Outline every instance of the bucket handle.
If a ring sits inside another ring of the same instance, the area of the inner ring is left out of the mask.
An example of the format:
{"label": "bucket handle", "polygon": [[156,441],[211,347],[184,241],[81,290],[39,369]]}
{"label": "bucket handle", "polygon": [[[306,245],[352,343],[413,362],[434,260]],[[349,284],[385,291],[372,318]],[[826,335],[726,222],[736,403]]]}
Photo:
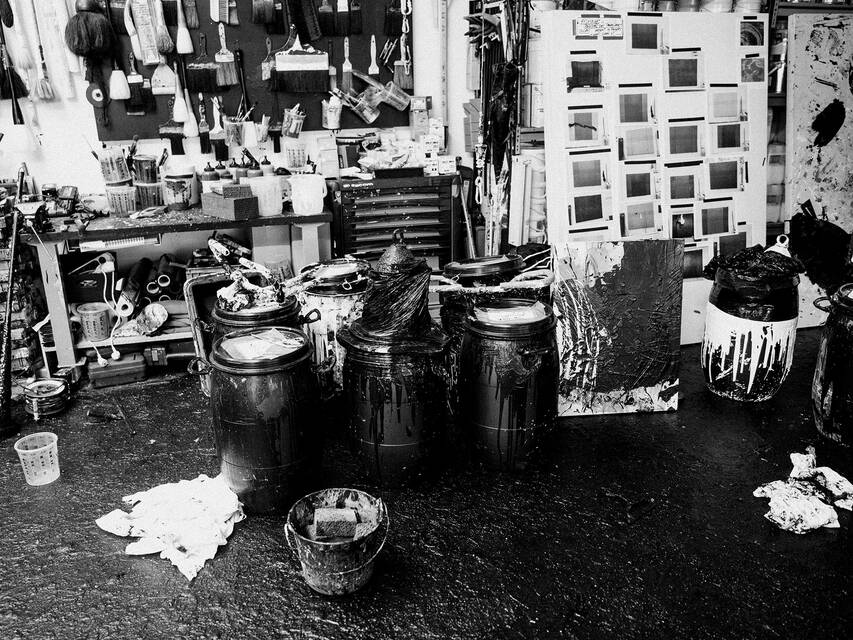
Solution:
{"label": "bucket handle", "polygon": [[320,320],[321,319],[321,315],[319,310],[315,308],[311,310],[308,314],[299,317],[298,322],[301,325],[307,324],[311,324]]}
{"label": "bucket handle", "polygon": [[196,357],[191,359],[187,365],[187,372],[192,375],[201,376],[211,374],[212,368],[206,360],[200,357]]}
{"label": "bucket handle", "polygon": [[[821,311],[830,312],[832,308],[832,301],[830,297],[826,296],[822,296],[813,301],[814,306]],[[821,306],[821,303],[828,303],[827,306]]]}

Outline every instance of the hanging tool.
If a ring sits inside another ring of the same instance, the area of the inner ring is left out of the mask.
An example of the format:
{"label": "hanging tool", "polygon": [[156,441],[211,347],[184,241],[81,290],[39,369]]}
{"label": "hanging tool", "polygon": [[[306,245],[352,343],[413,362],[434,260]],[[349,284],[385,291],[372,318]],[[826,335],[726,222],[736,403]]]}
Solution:
{"label": "hanging tool", "polygon": [[353,68],[349,58],[350,52],[350,42],[349,37],[344,37],[344,61],[342,65],[341,88],[341,92],[348,93],[352,90],[353,80],[353,76],[352,72]]}
{"label": "hanging tool", "polygon": [[379,67],[377,63],[377,56],[376,39],[375,35],[371,35],[370,51],[371,55],[371,63],[368,69],[368,75],[373,78],[378,80],[380,75],[380,71]]}

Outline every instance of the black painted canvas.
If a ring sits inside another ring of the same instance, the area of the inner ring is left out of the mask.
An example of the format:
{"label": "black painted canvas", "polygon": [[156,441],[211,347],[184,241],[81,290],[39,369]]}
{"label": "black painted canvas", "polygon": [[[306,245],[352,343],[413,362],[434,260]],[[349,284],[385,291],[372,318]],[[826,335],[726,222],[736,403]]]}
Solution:
{"label": "black painted canvas", "polygon": [[559,280],[555,289],[554,303],[559,315],[558,335],[561,361],[560,414],[565,416],[676,410],[678,405],[681,317],[684,245],[681,240],[645,240],[641,241],[569,243],[558,265]]}

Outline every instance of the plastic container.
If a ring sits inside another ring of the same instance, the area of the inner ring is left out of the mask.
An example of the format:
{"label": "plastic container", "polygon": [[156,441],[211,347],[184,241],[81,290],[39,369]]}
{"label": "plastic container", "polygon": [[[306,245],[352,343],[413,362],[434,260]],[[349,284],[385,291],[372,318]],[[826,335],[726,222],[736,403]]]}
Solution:
{"label": "plastic container", "polygon": [[169,167],[164,173],[164,201],[170,210],[185,210],[199,202],[199,193],[194,164],[176,164]]}
{"label": "plastic container", "polygon": [[284,143],[285,165],[287,169],[300,169],[306,166],[308,159],[306,143],[290,140]]}
{"label": "plastic container", "polygon": [[72,319],[78,321],[82,328],[85,338],[91,342],[95,343],[103,341],[110,337],[112,326],[111,318],[112,314],[111,308],[106,303],[100,302],[93,302],[79,305]]}
{"label": "plastic container", "polygon": [[287,109],[284,113],[282,127],[282,133],[285,137],[294,139],[299,138],[302,131],[306,115],[303,113],[294,113]]}
{"label": "plastic container", "polygon": [[293,210],[295,215],[314,215],[324,212],[324,200],[328,192],[326,180],[321,174],[306,174],[304,175],[294,175],[289,178]]}
{"label": "plastic container", "polygon": [[252,190],[252,194],[258,198],[259,217],[272,217],[282,215],[283,207],[283,190],[281,178],[278,176],[271,175],[267,176],[248,177],[240,181],[244,184],[248,184]]}
{"label": "plastic container", "polygon": [[133,159],[134,178],[136,182],[147,183],[154,183],[158,182],[158,158],[150,155],[136,155]]}
{"label": "plastic container", "polygon": [[115,216],[120,217],[126,217],[136,210],[136,187],[132,185],[116,186],[107,185],[106,188],[106,194],[109,206]]}
{"label": "plastic container", "polygon": [[223,117],[223,123],[225,135],[225,142],[227,146],[242,146],[243,144],[245,122],[235,117]]}
{"label": "plastic container", "polygon": [[106,147],[97,152],[104,180],[106,184],[121,184],[126,183],[131,180],[131,175],[125,158],[124,151],[121,147]]}
{"label": "plastic container", "polygon": [[14,447],[19,457],[27,484],[33,486],[41,486],[51,483],[60,477],[60,470],[57,445],[58,439],[56,434],[49,432],[39,432],[21,438],[15,442]]}
{"label": "plastic container", "polygon": [[404,111],[409,107],[412,97],[392,81],[389,81],[385,86],[385,90],[383,96],[383,101],[390,106],[399,111]]}
{"label": "plastic container", "polygon": [[[296,502],[288,513],[285,528],[288,545],[298,556],[304,577],[310,588],[324,595],[345,595],[353,593],[366,585],[373,575],[376,559],[384,547],[390,525],[387,509],[382,501],[362,491],[343,488],[332,488],[307,495]],[[360,538],[335,542],[313,541],[307,534],[307,527],[312,524],[315,510],[319,508],[337,508],[342,506],[355,508],[361,511],[371,510],[376,511],[379,524],[373,531]]]}

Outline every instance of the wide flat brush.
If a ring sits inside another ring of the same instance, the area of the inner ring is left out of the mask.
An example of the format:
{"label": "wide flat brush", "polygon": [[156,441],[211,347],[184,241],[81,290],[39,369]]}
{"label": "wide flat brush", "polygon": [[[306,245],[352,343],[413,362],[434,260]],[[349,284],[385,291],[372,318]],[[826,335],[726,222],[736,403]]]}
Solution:
{"label": "wide flat brush", "polygon": [[200,25],[199,20],[199,16],[197,8],[196,0],[183,0],[186,22],[189,29],[198,29]]}
{"label": "wide flat brush", "polygon": [[232,52],[228,50],[226,40],[224,24],[221,21],[218,26],[218,31],[221,48],[215,55],[215,60],[218,66],[217,83],[219,87],[228,87],[236,85],[238,82],[237,73],[234,56]]}
{"label": "wide flat brush", "polygon": [[[170,141],[172,155],[185,155],[183,143],[184,136],[183,131],[183,124],[175,121],[174,118],[170,118],[167,122],[160,124],[158,128],[159,137]],[[174,106],[174,98],[169,103],[170,114]]]}
{"label": "wide flat brush", "polygon": [[330,0],[322,0],[322,4],[318,9],[318,21],[321,32],[327,36],[335,36],[335,14],[334,9],[330,3]]}
{"label": "wide flat brush", "polygon": [[188,89],[193,92],[201,92],[210,93],[218,90],[218,77],[219,67],[214,61],[209,58],[207,51],[207,40],[204,33],[199,33],[199,55],[191,62],[186,65],[186,84]]}
{"label": "wide flat brush", "polygon": [[342,66],[342,71],[340,85],[341,92],[348,93],[352,89],[353,83],[352,64],[349,57],[350,51],[350,44],[349,37],[344,37],[344,60]]}

